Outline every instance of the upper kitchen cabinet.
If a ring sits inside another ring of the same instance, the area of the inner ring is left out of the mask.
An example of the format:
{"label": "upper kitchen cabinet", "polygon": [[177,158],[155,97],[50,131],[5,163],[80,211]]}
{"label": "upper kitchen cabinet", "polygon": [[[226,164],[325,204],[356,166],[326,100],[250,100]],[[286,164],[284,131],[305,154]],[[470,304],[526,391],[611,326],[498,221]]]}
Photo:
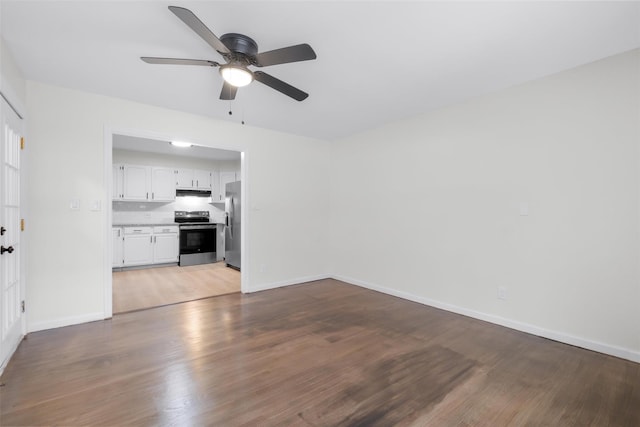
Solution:
{"label": "upper kitchen cabinet", "polygon": [[211,172],[209,171],[195,169],[178,169],[176,173],[176,188],[181,189],[187,189],[210,190],[212,189],[212,185]]}
{"label": "upper kitchen cabinet", "polygon": [[219,174],[219,184],[217,193],[212,196],[212,200],[215,202],[224,202],[225,198],[225,190],[226,184],[240,180],[239,173],[232,171],[221,171]]}
{"label": "upper kitchen cabinet", "polygon": [[112,177],[113,181],[112,188],[112,200],[122,200],[124,196],[123,175],[123,166],[118,164],[114,164],[112,168]]}
{"label": "upper kitchen cabinet", "polygon": [[151,167],[151,200],[159,202],[170,202],[175,200],[176,192],[176,183],[175,178],[176,174],[174,168],[156,167]]}
{"label": "upper kitchen cabinet", "polygon": [[194,170],[195,188],[203,190],[211,190],[212,186],[211,172],[203,170]]}
{"label": "upper kitchen cabinet", "polygon": [[113,165],[113,200],[134,201],[143,201],[170,202],[175,200],[175,171],[173,168],[132,165]]}
{"label": "upper kitchen cabinet", "polygon": [[192,169],[177,169],[175,173],[176,181],[176,188],[181,189],[189,189],[193,188],[194,183],[194,175]]}
{"label": "upper kitchen cabinet", "polygon": [[150,200],[150,167],[134,165],[123,165],[123,181],[124,183],[123,200],[128,201],[143,201]]}

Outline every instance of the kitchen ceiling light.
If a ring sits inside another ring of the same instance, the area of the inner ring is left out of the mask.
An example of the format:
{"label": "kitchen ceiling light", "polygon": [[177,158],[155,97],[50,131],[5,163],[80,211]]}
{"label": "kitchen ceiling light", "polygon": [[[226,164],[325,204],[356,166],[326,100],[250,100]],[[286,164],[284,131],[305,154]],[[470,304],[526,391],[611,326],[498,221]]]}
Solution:
{"label": "kitchen ceiling light", "polygon": [[192,145],[191,143],[179,141],[171,141],[170,144],[176,147],[185,148],[191,147]]}
{"label": "kitchen ceiling light", "polygon": [[231,65],[229,66],[224,66],[220,67],[220,72],[224,80],[231,85],[237,87],[242,87],[247,85],[252,82],[253,76],[251,72],[246,68],[242,66],[236,65]]}

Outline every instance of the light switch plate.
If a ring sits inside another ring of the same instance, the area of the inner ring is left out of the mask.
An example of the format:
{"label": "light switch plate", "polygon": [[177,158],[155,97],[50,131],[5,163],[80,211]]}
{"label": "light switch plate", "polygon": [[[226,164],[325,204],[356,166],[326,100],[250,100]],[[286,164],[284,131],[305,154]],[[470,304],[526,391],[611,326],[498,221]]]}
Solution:
{"label": "light switch plate", "polygon": [[80,199],[71,199],[70,202],[70,209],[73,210],[79,210],[80,208]]}
{"label": "light switch plate", "polygon": [[92,202],[91,200],[90,209],[92,211],[101,211],[101,200],[93,200]]}

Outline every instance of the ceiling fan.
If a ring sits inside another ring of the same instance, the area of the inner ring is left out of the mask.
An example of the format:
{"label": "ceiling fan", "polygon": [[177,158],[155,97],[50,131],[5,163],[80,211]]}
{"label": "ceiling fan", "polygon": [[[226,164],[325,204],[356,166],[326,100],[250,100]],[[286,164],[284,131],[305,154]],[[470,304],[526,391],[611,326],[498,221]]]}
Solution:
{"label": "ceiling fan", "polygon": [[219,38],[188,9],[169,5],[169,10],[172,12],[211,46],[226,60],[225,64],[210,60],[145,57],[141,57],[142,61],[153,64],[191,65],[219,67],[224,82],[220,96],[221,100],[234,100],[238,87],[245,86],[255,80],[268,86],[298,101],[302,101],[308,97],[307,93],[287,83],[261,71],[252,71],[247,67],[251,66],[262,67],[273,65],[317,59],[316,54],[308,44],[301,44],[259,53],[257,43],[246,35],[235,33],[224,34]]}

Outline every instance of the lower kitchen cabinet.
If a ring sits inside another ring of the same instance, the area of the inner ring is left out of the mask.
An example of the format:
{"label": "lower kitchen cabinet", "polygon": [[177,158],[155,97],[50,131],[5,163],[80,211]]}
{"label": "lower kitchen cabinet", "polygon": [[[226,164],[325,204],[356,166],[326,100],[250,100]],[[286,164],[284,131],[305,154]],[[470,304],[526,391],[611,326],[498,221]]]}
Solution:
{"label": "lower kitchen cabinet", "polygon": [[113,248],[112,255],[112,268],[118,268],[123,266],[123,229],[119,227],[112,227],[112,244]]}
{"label": "lower kitchen cabinet", "polygon": [[152,227],[124,227],[124,247],[123,252],[124,266],[132,266],[153,264]]}
{"label": "lower kitchen cabinet", "polygon": [[160,226],[156,226],[153,230],[153,263],[157,264],[160,263],[171,263],[178,262],[179,247],[178,226],[172,226],[166,227]]}
{"label": "lower kitchen cabinet", "polygon": [[138,266],[178,262],[179,250],[179,241],[178,226],[169,225],[171,226],[159,226],[125,227],[122,229],[124,233],[123,243],[121,243],[122,253],[120,257],[124,262],[116,265],[115,259],[116,247],[116,228],[113,229],[114,241],[114,260],[113,267],[119,267]]}

